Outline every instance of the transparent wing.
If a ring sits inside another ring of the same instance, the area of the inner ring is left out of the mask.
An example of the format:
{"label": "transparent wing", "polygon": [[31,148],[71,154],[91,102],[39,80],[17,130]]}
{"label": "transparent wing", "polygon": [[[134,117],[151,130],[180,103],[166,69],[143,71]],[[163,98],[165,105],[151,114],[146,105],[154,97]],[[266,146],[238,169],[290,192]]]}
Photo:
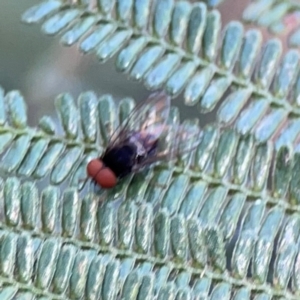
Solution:
{"label": "transparent wing", "polygon": [[133,132],[139,132],[143,136],[151,137],[151,141],[157,140],[165,130],[166,123],[169,115],[171,98],[163,92],[159,92],[152,94],[143,102],[137,105],[129,115],[127,119],[118,127],[112,136],[108,144],[108,148],[111,148],[118,144],[121,144],[125,141],[129,139]]}
{"label": "transparent wing", "polygon": [[164,129],[167,130],[165,140],[161,140],[161,142],[159,145],[157,156],[171,160],[175,159],[190,152],[196,148],[199,144],[201,139],[201,132],[197,126],[193,126],[177,125],[179,126],[174,126],[167,128],[168,126]]}
{"label": "transparent wing", "polygon": [[159,140],[157,151],[155,155],[147,157],[141,164],[135,166],[134,171],[138,171],[145,166],[159,161],[163,161],[168,162],[174,160],[190,153],[197,148],[201,140],[201,136],[202,134],[200,130],[197,126],[172,125],[166,125],[163,129],[161,136]]}

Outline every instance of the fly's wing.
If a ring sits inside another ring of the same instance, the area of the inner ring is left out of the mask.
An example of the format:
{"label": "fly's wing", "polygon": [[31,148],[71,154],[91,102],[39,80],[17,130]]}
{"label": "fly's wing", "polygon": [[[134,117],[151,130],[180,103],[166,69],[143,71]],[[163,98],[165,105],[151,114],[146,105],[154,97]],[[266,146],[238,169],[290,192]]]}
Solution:
{"label": "fly's wing", "polygon": [[173,160],[191,152],[199,145],[201,138],[201,133],[198,126],[177,125],[179,126],[174,126],[170,127],[166,135],[166,139],[159,144],[158,152],[157,154],[158,158],[162,159]]}
{"label": "fly's wing", "polygon": [[165,126],[169,115],[171,98],[163,92],[151,94],[144,102],[142,102],[135,107],[123,124],[120,125],[116,130],[109,141],[108,148],[111,148],[124,142],[129,139],[133,132],[139,132],[142,137],[147,137],[151,139],[149,142],[157,140],[165,129]]}
{"label": "fly's wing", "polygon": [[161,134],[164,138],[159,139],[156,154],[152,156],[147,157],[141,164],[135,166],[134,171],[137,171],[142,168],[146,166],[159,161],[163,161],[168,162],[174,160],[178,158],[182,158],[182,156],[187,155],[197,148],[201,140],[201,133],[200,129],[196,126],[174,125],[166,125],[163,130]]}

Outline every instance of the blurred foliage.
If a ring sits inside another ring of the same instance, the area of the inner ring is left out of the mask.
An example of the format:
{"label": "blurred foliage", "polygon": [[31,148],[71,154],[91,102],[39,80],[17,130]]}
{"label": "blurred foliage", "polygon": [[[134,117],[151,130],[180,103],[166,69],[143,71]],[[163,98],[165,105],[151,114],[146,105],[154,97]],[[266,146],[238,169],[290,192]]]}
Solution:
{"label": "blurred foliage", "polygon": [[251,22],[267,28],[273,33],[279,36],[287,37],[288,45],[291,47],[300,47],[300,3],[296,1],[290,0],[281,1],[275,0],[268,1],[262,0],[258,0],[250,3],[248,7],[246,7],[243,15],[243,19],[247,22]]}

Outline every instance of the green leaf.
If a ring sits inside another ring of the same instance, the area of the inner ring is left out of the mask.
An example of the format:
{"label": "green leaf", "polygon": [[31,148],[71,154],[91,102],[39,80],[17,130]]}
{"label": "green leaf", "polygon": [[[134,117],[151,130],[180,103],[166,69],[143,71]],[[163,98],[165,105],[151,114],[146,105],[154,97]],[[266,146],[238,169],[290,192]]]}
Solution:
{"label": "green leaf", "polygon": [[[0,221],[3,229],[4,223],[12,228],[17,225],[19,229],[11,233],[2,229],[0,255],[1,275],[7,276],[29,288],[34,284],[35,291],[48,297],[71,299],[75,297],[103,295],[113,297],[120,293],[125,297],[147,293],[163,298],[174,294],[178,297],[189,297],[199,293],[204,280],[220,278],[219,272],[226,272],[226,259],[225,244],[233,236],[237,228],[238,220],[242,218],[241,229],[234,246],[231,264],[233,270],[232,277],[222,277],[223,283],[209,284],[213,297],[219,297],[220,293],[229,295],[233,288],[238,293],[247,294],[249,290],[238,289],[247,273],[249,262],[253,257],[252,272],[257,284],[262,288],[265,284],[276,237],[285,214],[284,208],[275,207],[271,210],[266,210],[266,202],[258,199],[253,205],[249,205],[252,197],[245,197],[242,193],[231,195],[222,187],[206,189],[204,184],[198,185],[205,197],[195,203],[199,206],[191,218],[179,211],[179,206],[176,210],[150,203],[135,201],[125,201],[119,207],[112,202],[99,203],[99,196],[92,194],[82,198],[75,189],[68,189],[60,196],[57,189],[48,187],[38,195],[35,185],[27,183],[22,184],[15,178],[9,178],[3,182],[5,192],[1,196],[0,201],[7,203],[6,218]],[[296,245],[299,232],[299,218],[296,212],[286,224],[279,239],[279,245],[276,251],[274,279],[278,288],[285,288],[292,273],[293,262],[296,256]],[[202,280],[194,285],[190,285],[190,278],[202,273]],[[188,197],[197,196],[196,187],[193,182]],[[35,202],[32,207],[38,214],[28,209],[30,195]],[[280,267],[287,259],[290,263],[288,269]],[[36,275],[33,283],[31,280],[34,266],[36,266]],[[175,181],[167,188],[170,194],[175,185]],[[174,281],[167,279],[170,272],[174,273]],[[292,241],[290,237],[291,229],[295,233]],[[163,266],[165,261],[169,261],[169,267]],[[178,181],[177,186],[183,186],[182,182]],[[51,286],[51,293],[45,291]],[[13,205],[19,209],[9,209]],[[208,264],[211,271],[205,270]],[[12,219],[10,212],[15,212]]]}
{"label": "green leaf", "polygon": [[[249,96],[249,90],[245,88],[234,91],[220,110],[219,118],[229,123],[237,118],[236,126],[224,127],[215,122],[200,129],[196,120],[186,120],[181,124],[187,128],[195,128],[201,132],[198,147],[187,156],[180,157],[172,164],[163,162],[126,178],[110,191],[79,191],[87,181],[86,166],[91,159],[99,156],[116,127],[125,120],[135,106],[134,99],[124,98],[117,104],[111,95],[97,96],[93,91],[83,92],[76,101],[68,94],[59,95],[55,101],[59,125],[47,115],[41,118],[36,128],[30,128],[27,124],[26,104],[20,92],[1,93],[0,102],[5,113],[1,114],[0,131],[1,159],[0,206],[3,212],[0,216],[0,299],[117,299],[200,299],[204,297],[212,299],[297,299],[300,221],[299,216],[299,147],[295,146],[299,134],[298,117],[289,117],[285,108],[269,106],[268,100],[262,96],[240,114]],[[172,107],[168,124],[180,124],[178,109]],[[231,79],[224,74],[216,80],[226,85]],[[282,95],[293,87],[284,85],[276,91]],[[266,57],[266,72],[273,73],[272,65]],[[212,95],[208,103],[215,104],[219,95]],[[214,83],[208,83],[209,89],[214,90]],[[259,108],[263,109],[263,114],[259,115]],[[46,183],[45,189],[39,183]]]}
{"label": "green leaf", "polygon": [[[150,0],[130,0],[96,1],[91,0],[67,2],[63,0],[47,0],[24,13],[23,20],[28,23],[42,21],[44,31],[48,34],[62,34],[61,40],[63,44],[70,45],[78,41],[80,50],[85,53],[95,52],[100,62],[104,62],[116,55],[116,66],[118,70],[127,74],[132,79],[142,81],[149,90],[163,89],[174,97],[183,92],[184,103],[190,106],[197,105],[201,113],[207,113],[216,110],[220,121],[226,126],[234,123],[240,133],[254,133],[259,141],[264,142],[275,137],[285,123],[287,127],[292,120],[291,110],[298,118],[300,111],[298,106],[299,64],[299,53],[294,50],[290,50],[282,56],[282,43],[277,39],[271,39],[262,44],[262,35],[258,30],[252,29],[246,30],[240,22],[232,21],[222,28],[221,16],[218,10],[208,10],[206,4],[183,1],[164,0],[155,2],[152,8]],[[294,1],[287,1],[281,5],[277,2],[261,0],[250,4],[243,16],[249,20],[262,19],[271,23],[285,11],[299,9]],[[222,1],[206,1],[209,6],[216,7]],[[290,91],[296,91],[295,97],[290,97]]]}

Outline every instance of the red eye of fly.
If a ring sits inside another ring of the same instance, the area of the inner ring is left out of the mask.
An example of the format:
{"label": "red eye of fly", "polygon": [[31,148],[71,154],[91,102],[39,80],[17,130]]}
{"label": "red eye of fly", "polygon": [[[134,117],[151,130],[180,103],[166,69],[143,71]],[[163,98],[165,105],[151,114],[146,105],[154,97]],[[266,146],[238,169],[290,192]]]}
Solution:
{"label": "red eye of fly", "polygon": [[114,187],[117,183],[117,179],[116,175],[112,172],[112,170],[106,167],[102,169],[101,170],[96,177],[95,180],[102,188],[110,188]]}
{"label": "red eye of fly", "polygon": [[115,174],[108,168],[104,166],[102,161],[98,159],[93,159],[95,160],[90,161],[87,166],[87,172],[89,176],[90,177],[94,179],[98,185],[99,185],[103,188],[110,188],[114,187],[117,183],[117,179]]}
{"label": "red eye of fly", "polygon": [[101,160],[97,159],[94,159],[90,161],[87,166],[87,172],[89,176],[90,177],[94,179],[95,179],[96,176],[100,171],[103,167],[103,164]]}

